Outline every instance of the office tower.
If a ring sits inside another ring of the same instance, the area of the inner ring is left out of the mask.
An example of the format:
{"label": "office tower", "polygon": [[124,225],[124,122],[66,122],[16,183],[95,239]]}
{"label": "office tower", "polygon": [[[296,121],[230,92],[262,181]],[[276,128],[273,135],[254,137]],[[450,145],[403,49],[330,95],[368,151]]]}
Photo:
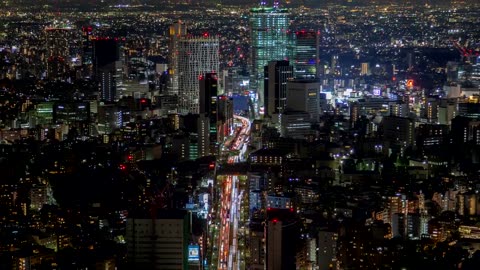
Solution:
{"label": "office tower", "polygon": [[349,107],[350,123],[350,127],[352,128],[356,127],[361,115],[359,102],[354,101],[356,102],[349,102]]}
{"label": "office tower", "polygon": [[361,63],[361,67],[360,76],[366,76],[371,75],[370,64],[365,62],[366,63]]}
{"label": "office tower", "polygon": [[96,80],[100,83],[100,98],[105,101],[113,102],[116,96],[117,84],[121,76],[122,66],[120,59],[119,47],[118,40],[107,38],[97,38],[93,40],[93,69]]}
{"label": "office tower", "polygon": [[426,118],[429,123],[437,123],[438,121],[438,106],[440,101],[438,98],[434,97],[430,97],[426,99],[424,105],[424,118]]}
{"label": "office tower", "polygon": [[315,31],[311,31],[301,30],[295,32],[294,64],[295,68],[295,77],[298,78],[311,79],[315,78],[319,76],[319,32]]}
{"label": "office tower", "polygon": [[131,267],[130,269],[188,269],[188,250],[190,226],[190,216],[188,212],[183,210],[167,210],[163,209],[158,211],[152,218],[127,218],[126,229],[127,257]]}
{"label": "office tower", "polygon": [[264,67],[264,95],[265,115],[269,115],[276,114],[280,113],[284,111],[286,107],[287,89],[287,81],[293,79],[293,68],[288,61],[282,60],[280,61],[270,61],[267,66]]}
{"label": "office tower", "polygon": [[458,102],[458,115],[473,118],[480,118],[480,97],[478,96],[473,96],[468,99]]}
{"label": "office tower", "polygon": [[192,141],[190,149],[196,148],[197,154],[194,154],[198,157],[202,157],[210,154],[210,130],[209,126],[210,120],[205,114],[190,114],[182,116],[181,120],[183,120],[183,129],[187,132],[191,134],[195,134],[196,138],[195,146]]}
{"label": "office tower", "polygon": [[113,104],[104,104],[98,108],[98,113],[97,118],[98,123],[97,125],[99,134],[109,134],[115,130],[123,126],[123,114],[121,109]]}
{"label": "office tower", "polygon": [[431,124],[420,124],[417,129],[416,138],[417,148],[420,149],[426,148],[438,145],[446,141],[449,128],[447,125]]}
{"label": "office tower", "polygon": [[198,114],[200,110],[200,105],[199,101],[200,97],[200,87],[199,80],[205,73],[215,73],[219,68],[219,39],[216,37],[210,37],[207,35],[200,37],[190,37],[182,39],[178,43],[178,58],[179,106],[179,112],[183,114],[190,113]]}
{"label": "office tower", "polygon": [[296,269],[297,241],[298,241],[297,236],[299,232],[299,226],[298,221],[290,210],[278,209],[270,209],[267,214],[268,216],[266,224],[266,270],[283,270]]}
{"label": "office tower", "polygon": [[331,58],[330,74],[338,75],[340,74],[339,69],[339,59],[338,55],[333,55]]}
{"label": "office tower", "polygon": [[120,60],[119,41],[115,39],[98,37],[93,40],[93,63],[95,71],[105,66]]}
{"label": "office tower", "polygon": [[218,129],[217,125],[218,111],[218,104],[217,100],[218,90],[218,81],[216,73],[207,73],[200,76],[199,85],[200,83],[200,97],[199,104],[200,114],[203,114],[210,119],[209,120],[210,153],[216,153],[215,149],[217,144],[217,135]]}
{"label": "office tower", "polygon": [[85,26],[83,27],[82,28],[82,60],[83,72],[86,77],[91,77],[93,72],[93,46],[92,35],[93,27],[91,26]]}
{"label": "office tower", "polygon": [[233,114],[234,109],[233,98],[223,95],[218,97],[218,108],[217,125],[218,129],[217,134],[217,141],[221,143],[225,141],[225,140],[233,131],[233,125],[234,121]]}
{"label": "office tower", "polygon": [[476,118],[472,118],[461,116],[456,116],[452,121],[451,129],[453,142],[455,145],[459,145],[471,142],[476,145],[480,145],[480,119]]}
{"label": "office tower", "polygon": [[305,139],[306,137],[314,132],[311,128],[312,124],[311,123],[310,114],[306,112],[302,111],[293,111],[287,110],[281,114],[280,120],[280,124],[281,128],[280,133],[282,137],[288,137],[298,139]]}
{"label": "office tower", "polygon": [[90,107],[88,102],[56,102],[53,107],[53,119],[54,123],[67,125],[70,127],[75,127],[77,132],[78,132],[77,136],[88,136],[90,131]]}
{"label": "office tower", "polygon": [[90,104],[87,102],[56,102],[53,107],[53,121],[56,123],[67,123],[69,124],[75,122],[88,122],[90,119]]}
{"label": "office tower", "polygon": [[100,96],[101,100],[112,102],[114,101],[116,93],[116,87],[114,79],[114,72],[111,67],[104,67],[104,68],[97,70],[97,77],[100,82]]}
{"label": "office tower", "polygon": [[180,21],[169,27],[169,45],[168,66],[169,74],[170,78],[168,88],[169,94],[178,95],[178,65],[179,45],[179,41],[185,38],[187,34],[187,28],[185,24]]}
{"label": "office tower", "polygon": [[319,82],[307,80],[295,80],[287,82],[287,93],[286,108],[299,111],[304,111],[309,113],[312,120],[317,121],[319,120],[320,111],[319,104],[320,88],[321,86]]}
{"label": "office tower", "polygon": [[383,134],[384,138],[388,140],[393,144],[397,144],[401,146],[413,146],[414,142],[414,122],[412,119],[408,118],[392,116],[383,117],[382,123],[383,127]]}
{"label": "office tower", "polygon": [[69,42],[73,39],[73,34],[71,28],[67,27],[57,28],[45,28],[46,41],[47,55],[46,53],[47,67],[47,77],[50,79],[59,79],[66,75],[69,69],[70,51],[70,47]]}
{"label": "office tower", "polygon": [[264,85],[264,68],[271,60],[288,60],[288,30],[290,23],[288,9],[278,8],[278,6],[270,7],[260,6],[262,7],[250,9],[250,32],[252,56],[251,57],[252,64],[251,69],[251,78],[250,85],[252,89],[258,92],[260,107],[266,106],[264,100]]}

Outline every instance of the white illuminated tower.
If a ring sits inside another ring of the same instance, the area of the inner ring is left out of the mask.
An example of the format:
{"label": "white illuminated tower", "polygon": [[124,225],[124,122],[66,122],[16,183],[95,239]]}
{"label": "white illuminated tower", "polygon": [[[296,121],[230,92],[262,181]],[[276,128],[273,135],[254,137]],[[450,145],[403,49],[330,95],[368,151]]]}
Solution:
{"label": "white illuminated tower", "polygon": [[214,73],[218,72],[219,66],[219,39],[216,37],[211,37],[205,34],[200,37],[187,37],[179,41],[178,46],[178,81],[179,103],[179,113],[185,114],[189,113],[198,114],[200,111],[199,107],[200,89],[200,84],[199,82],[204,74],[209,73]]}

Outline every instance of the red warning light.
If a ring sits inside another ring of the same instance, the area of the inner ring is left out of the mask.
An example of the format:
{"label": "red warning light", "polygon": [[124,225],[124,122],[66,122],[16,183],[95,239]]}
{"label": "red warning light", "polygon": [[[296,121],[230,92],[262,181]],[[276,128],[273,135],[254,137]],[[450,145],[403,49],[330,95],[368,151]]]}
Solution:
{"label": "red warning light", "polygon": [[273,223],[277,223],[278,221],[278,219],[273,219],[272,221]]}
{"label": "red warning light", "polygon": [[205,37],[208,37],[210,35],[208,34],[210,33],[207,32],[203,33],[204,38]]}
{"label": "red warning light", "polygon": [[140,103],[141,102],[142,103],[146,103],[147,102],[146,99],[141,99]]}

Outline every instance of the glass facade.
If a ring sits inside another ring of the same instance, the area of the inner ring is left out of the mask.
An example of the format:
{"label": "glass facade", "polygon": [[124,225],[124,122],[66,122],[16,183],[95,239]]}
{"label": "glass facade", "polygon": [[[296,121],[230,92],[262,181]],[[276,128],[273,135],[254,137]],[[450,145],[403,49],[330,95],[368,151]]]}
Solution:
{"label": "glass facade", "polygon": [[276,7],[266,8],[268,7],[252,8],[251,11],[250,23],[252,58],[251,85],[252,89],[257,90],[261,107],[264,103],[263,97],[264,68],[271,60],[288,60],[289,52],[289,40],[288,36],[290,22],[288,10]]}
{"label": "glass facade", "polygon": [[318,33],[315,31],[308,31],[303,30],[295,32],[294,38],[295,37],[294,61],[292,61],[295,69],[295,77],[299,78],[312,79],[318,77],[318,65],[319,61],[318,54],[319,56],[318,47]]}
{"label": "glass facade", "polygon": [[198,114],[200,105],[200,86],[199,81],[205,73],[216,73],[219,69],[219,39],[216,37],[189,37],[179,41],[178,46],[179,50],[178,59],[178,79],[179,105],[178,109],[181,114],[187,114],[189,113]]}

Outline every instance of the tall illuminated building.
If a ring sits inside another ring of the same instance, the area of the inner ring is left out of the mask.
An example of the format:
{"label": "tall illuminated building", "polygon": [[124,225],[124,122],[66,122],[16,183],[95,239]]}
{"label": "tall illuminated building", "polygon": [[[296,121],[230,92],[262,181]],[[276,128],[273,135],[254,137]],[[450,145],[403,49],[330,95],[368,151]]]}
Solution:
{"label": "tall illuminated building", "polygon": [[319,32],[310,30],[301,30],[295,32],[294,61],[291,62],[294,64],[295,70],[295,78],[313,79],[319,76]]}
{"label": "tall illuminated building", "polygon": [[169,84],[169,93],[178,95],[178,71],[179,41],[185,38],[187,34],[187,26],[180,21],[170,26],[169,31],[169,44],[168,67],[170,79]]}
{"label": "tall illuminated building", "polygon": [[187,37],[178,41],[178,73],[179,113],[185,114],[189,113],[198,114],[200,111],[200,86],[199,81],[205,73],[216,73],[219,69],[219,39],[216,37],[211,37],[205,34],[200,37]]}
{"label": "tall illuminated building", "polygon": [[265,7],[266,3],[262,2],[261,7],[250,9],[250,20],[251,48],[252,52],[251,63],[251,82],[252,89],[258,91],[259,101],[259,106],[264,106],[263,94],[264,86],[264,67],[267,66],[269,61],[276,60],[288,60],[288,50],[289,46],[288,29],[290,25],[289,13],[287,9],[277,7],[279,2],[275,2],[274,7]]}
{"label": "tall illuminated building", "polygon": [[46,46],[47,50],[46,54],[47,68],[47,77],[50,79],[58,79],[64,76],[68,72],[70,56],[70,42],[73,38],[73,32],[70,27],[63,26],[61,27],[50,27],[45,29]]}
{"label": "tall illuminated building", "polygon": [[91,26],[86,26],[82,27],[82,62],[84,74],[87,78],[92,76],[93,69],[93,46],[92,37],[93,27]]}

